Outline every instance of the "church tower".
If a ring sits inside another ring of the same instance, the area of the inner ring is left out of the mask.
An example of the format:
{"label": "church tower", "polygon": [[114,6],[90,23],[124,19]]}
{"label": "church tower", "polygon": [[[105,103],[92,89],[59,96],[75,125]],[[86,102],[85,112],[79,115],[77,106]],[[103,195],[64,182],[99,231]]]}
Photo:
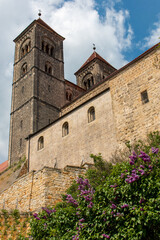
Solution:
{"label": "church tower", "polygon": [[116,70],[116,69],[98,54],[95,50],[95,48],[94,47],[94,51],[91,55],[87,60],[75,74],[77,81],[77,85],[82,88],[86,90],[90,89],[92,86],[98,83],[104,79]]}
{"label": "church tower", "polygon": [[9,153],[9,159],[10,165],[12,165],[25,155],[26,147],[26,142],[25,138],[30,134],[34,133],[59,117],[60,108],[64,103],[64,73],[63,50],[63,42],[64,38],[58,34],[40,18],[34,21],[14,40],[15,44],[14,75],[13,74],[12,94],[11,115],[10,126]]}

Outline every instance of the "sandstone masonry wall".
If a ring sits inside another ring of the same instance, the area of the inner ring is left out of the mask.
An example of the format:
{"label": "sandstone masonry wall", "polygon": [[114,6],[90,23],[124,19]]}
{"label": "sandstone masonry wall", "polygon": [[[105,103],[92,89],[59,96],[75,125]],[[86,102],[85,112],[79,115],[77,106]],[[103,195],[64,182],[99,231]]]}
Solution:
{"label": "sandstone masonry wall", "polygon": [[64,194],[67,188],[71,185],[72,181],[78,177],[79,175],[83,175],[85,172],[85,168],[71,167],[67,166],[64,170],[56,169],[45,167],[37,172],[33,171],[22,177],[16,180],[10,187],[3,191],[0,195],[0,209],[5,209],[8,211],[12,210],[17,209],[22,213],[27,212],[39,211],[42,207],[55,205],[57,202],[61,201],[61,194]]}

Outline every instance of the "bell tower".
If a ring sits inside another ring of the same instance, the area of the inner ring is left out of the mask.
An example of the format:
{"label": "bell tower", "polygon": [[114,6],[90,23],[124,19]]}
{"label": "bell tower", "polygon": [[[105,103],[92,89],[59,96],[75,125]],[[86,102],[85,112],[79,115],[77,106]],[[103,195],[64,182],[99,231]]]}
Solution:
{"label": "bell tower", "polygon": [[57,33],[40,18],[34,21],[14,40],[15,44],[15,50],[14,69],[12,89],[12,101],[11,108],[10,127],[9,150],[9,158],[10,165],[12,165],[25,155],[26,146],[26,142],[25,138],[30,134],[34,133],[59,117],[60,108],[64,103],[64,73],[63,50],[63,42],[64,38]]}
{"label": "bell tower", "polygon": [[95,44],[93,48],[94,51],[90,57],[87,60],[75,74],[77,81],[77,85],[86,90],[90,89],[91,88],[95,85],[100,82],[116,70],[116,69],[98,54],[95,50]]}

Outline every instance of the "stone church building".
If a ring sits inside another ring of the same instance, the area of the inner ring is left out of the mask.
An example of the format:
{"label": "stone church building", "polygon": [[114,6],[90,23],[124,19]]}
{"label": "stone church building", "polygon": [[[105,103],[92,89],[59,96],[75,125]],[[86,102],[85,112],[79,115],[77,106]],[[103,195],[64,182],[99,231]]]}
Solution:
{"label": "stone church building", "polygon": [[66,165],[81,166],[86,163],[91,163],[90,154],[96,154],[100,153],[107,162],[117,147],[123,147],[124,142],[128,140],[133,141],[140,138],[144,138],[149,131],[160,130],[160,106],[159,102],[160,84],[160,49],[157,44],[119,70],[116,69],[104,59],[95,51],[91,55],[75,74],[77,82],[77,84],[70,82],[64,78],[63,44],[64,38],[57,33],[40,18],[35,20],[14,40],[15,44],[14,74],[12,88],[12,99],[10,129],[9,152],[9,162],[11,166],[20,159],[25,156],[28,161],[28,171],[37,170],[41,169],[45,166],[53,168],[63,169]]}

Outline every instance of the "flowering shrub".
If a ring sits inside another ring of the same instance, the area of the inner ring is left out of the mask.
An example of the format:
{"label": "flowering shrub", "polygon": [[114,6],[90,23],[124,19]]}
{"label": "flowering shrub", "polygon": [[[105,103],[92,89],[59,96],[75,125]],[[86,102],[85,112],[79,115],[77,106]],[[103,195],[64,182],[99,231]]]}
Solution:
{"label": "flowering shrub", "polygon": [[160,240],[160,151],[160,136],[157,132],[150,135],[149,141],[146,145],[141,142],[134,152],[129,156],[129,160],[112,166],[111,171],[105,175],[104,179],[102,175],[98,174],[101,180],[99,180],[99,185],[97,186],[87,179],[79,177],[76,184],[74,184],[74,189],[76,186],[76,197],[69,193],[65,196],[64,201],[53,209],[44,208],[41,213],[33,215],[33,218],[31,224],[31,233],[34,240],[46,239],[79,240],[94,239],[127,240]]}

